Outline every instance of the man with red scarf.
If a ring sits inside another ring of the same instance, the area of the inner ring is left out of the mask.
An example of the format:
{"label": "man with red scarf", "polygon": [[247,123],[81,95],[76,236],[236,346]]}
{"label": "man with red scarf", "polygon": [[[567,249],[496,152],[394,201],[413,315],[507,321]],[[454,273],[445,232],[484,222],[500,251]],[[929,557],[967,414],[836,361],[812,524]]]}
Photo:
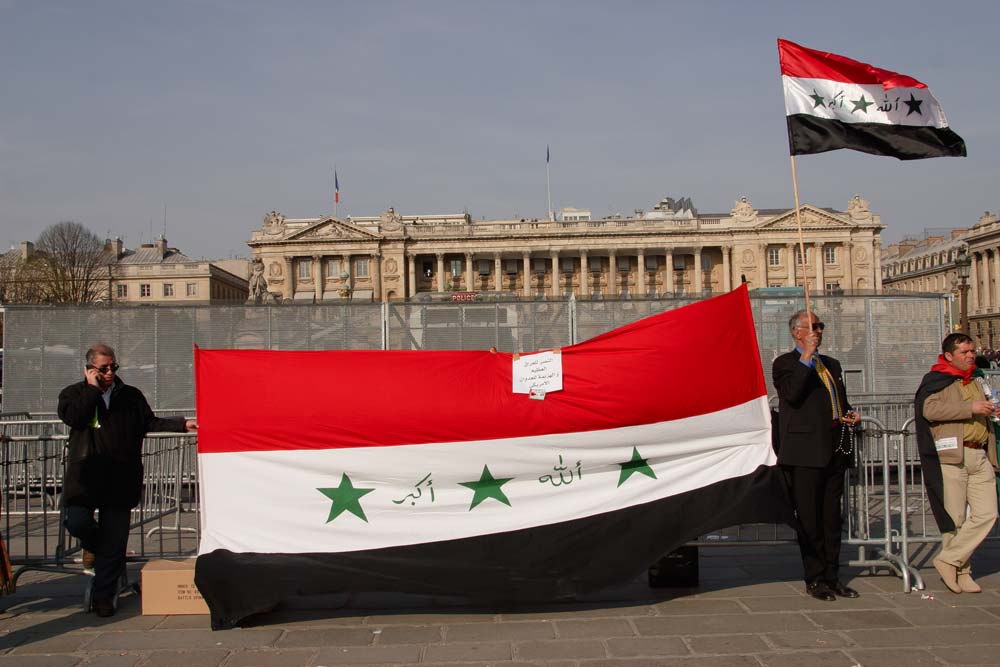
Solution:
{"label": "man with red scarf", "polygon": [[946,587],[954,593],[980,593],[981,588],[972,577],[970,563],[972,554],[990,531],[997,518],[997,493],[994,478],[997,462],[995,433],[989,418],[997,413],[978,382],[972,381],[976,355],[973,340],[965,333],[952,333],[942,341],[942,354],[922,380],[915,397],[916,431],[924,482],[931,507],[942,536],[942,548],[932,562]]}

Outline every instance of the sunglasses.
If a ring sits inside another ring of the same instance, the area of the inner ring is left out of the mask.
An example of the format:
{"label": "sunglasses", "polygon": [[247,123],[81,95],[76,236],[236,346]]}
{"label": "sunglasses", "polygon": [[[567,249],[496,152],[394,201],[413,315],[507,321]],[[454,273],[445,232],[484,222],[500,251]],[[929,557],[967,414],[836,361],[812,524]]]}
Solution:
{"label": "sunglasses", "polygon": [[[818,331],[822,332],[825,328],[825,324],[821,322],[812,323],[811,328],[812,331]],[[810,327],[800,325],[796,328],[810,328]]]}
{"label": "sunglasses", "polygon": [[106,374],[109,372],[116,372],[121,367],[117,364],[113,364],[99,367],[87,364],[87,368],[97,370],[101,374]]}

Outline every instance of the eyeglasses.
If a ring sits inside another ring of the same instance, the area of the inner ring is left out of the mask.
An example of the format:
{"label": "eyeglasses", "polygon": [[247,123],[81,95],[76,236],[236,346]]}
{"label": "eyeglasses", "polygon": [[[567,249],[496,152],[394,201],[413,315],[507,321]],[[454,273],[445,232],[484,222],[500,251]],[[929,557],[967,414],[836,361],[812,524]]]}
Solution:
{"label": "eyeglasses", "polygon": [[[821,322],[815,322],[811,324],[811,330],[814,331],[818,331],[822,332],[825,328],[825,324]],[[809,327],[800,325],[795,328],[803,328],[808,329]]]}
{"label": "eyeglasses", "polygon": [[117,364],[112,364],[98,367],[88,364],[86,368],[97,370],[101,374],[106,374],[110,372],[116,372],[121,367]]}

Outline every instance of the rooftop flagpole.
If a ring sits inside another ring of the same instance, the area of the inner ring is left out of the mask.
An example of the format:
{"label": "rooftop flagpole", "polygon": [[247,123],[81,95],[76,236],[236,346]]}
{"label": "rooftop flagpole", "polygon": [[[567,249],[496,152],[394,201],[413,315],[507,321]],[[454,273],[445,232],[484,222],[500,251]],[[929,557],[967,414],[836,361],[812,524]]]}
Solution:
{"label": "rooftop flagpole", "polygon": [[334,217],[336,218],[338,217],[339,195],[339,182],[337,174],[336,165],[335,168],[335,180]]}
{"label": "rooftop flagpole", "polygon": [[548,144],[546,150],[546,167],[547,187],[548,209],[548,221],[553,222],[554,220],[551,201],[551,189],[549,169],[550,157],[550,152]]}

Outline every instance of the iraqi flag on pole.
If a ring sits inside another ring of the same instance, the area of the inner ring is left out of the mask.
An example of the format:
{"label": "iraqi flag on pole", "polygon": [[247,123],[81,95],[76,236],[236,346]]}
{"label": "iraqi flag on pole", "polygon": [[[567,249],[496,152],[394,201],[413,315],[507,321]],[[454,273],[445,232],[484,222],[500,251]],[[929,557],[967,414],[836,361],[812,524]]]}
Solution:
{"label": "iraqi flag on pole", "polygon": [[455,596],[482,601],[553,601],[632,579],[662,555],[706,532],[743,523],[788,521],[790,511],[772,450],[767,397],[746,288],[644,319],[560,351],[563,389],[537,397],[513,392],[512,354],[483,351],[253,351],[195,349],[202,532],[195,580],[211,611],[213,628],[228,628],[293,596],[361,591],[390,591]]}
{"label": "iraqi flag on pole", "polygon": [[941,106],[925,84],[909,76],[883,69],[839,55],[806,48],[786,40],[778,39],[778,47],[784,92],[790,151],[792,155],[819,153],[844,148],[906,160],[948,156],[966,156],[965,143],[949,126]]}

